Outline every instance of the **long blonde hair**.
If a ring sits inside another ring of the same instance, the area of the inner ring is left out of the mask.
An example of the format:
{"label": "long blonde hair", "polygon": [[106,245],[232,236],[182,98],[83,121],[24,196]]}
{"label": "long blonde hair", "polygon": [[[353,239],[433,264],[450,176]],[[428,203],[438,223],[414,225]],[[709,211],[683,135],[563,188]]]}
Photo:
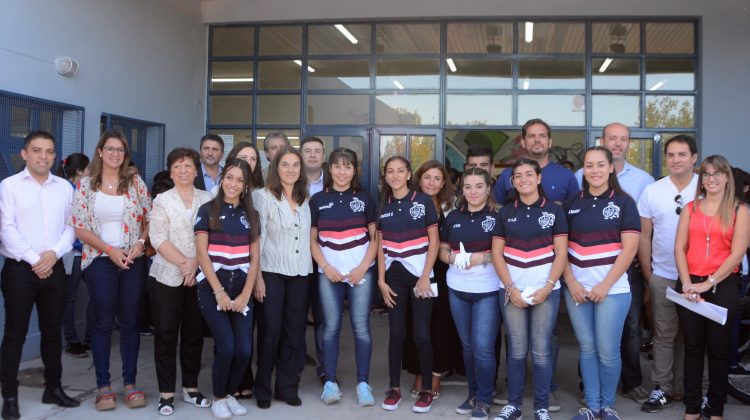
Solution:
{"label": "long blonde hair", "polygon": [[726,178],[727,182],[717,214],[719,217],[719,224],[725,234],[727,230],[733,224],[735,208],[739,204],[735,196],[735,184],[731,166],[727,159],[720,155],[713,155],[704,159],[700,166],[699,175],[699,181],[697,187],[695,204],[692,208],[694,212],[700,200],[705,198],[706,192],[703,186],[703,177],[707,170],[708,166],[712,166],[714,170],[723,174]]}

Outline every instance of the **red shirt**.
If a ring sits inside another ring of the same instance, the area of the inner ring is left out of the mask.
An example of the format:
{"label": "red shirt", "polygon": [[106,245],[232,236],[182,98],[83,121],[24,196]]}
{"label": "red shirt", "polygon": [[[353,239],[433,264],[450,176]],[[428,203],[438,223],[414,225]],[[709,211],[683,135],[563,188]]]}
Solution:
{"label": "red shirt", "polygon": [[[702,213],[699,206],[694,209],[695,201],[689,203],[686,207],[690,215],[687,256],[688,270],[691,275],[703,277],[713,274],[730,255],[734,226],[734,217],[731,225],[724,232],[720,224],[720,216],[709,217]],[[708,233],[709,238],[708,247],[706,238]]]}

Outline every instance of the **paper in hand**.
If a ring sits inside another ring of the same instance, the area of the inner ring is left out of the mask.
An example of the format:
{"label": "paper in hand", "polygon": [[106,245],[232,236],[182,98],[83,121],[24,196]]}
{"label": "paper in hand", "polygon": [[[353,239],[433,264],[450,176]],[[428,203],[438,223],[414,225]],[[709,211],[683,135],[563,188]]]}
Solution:
{"label": "paper in hand", "polygon": [[726,324],[728,310],[725,308],[705,301],[691,302],[671,288],[666,288],[666,295],[667,299],[694,312],[722,325]]}

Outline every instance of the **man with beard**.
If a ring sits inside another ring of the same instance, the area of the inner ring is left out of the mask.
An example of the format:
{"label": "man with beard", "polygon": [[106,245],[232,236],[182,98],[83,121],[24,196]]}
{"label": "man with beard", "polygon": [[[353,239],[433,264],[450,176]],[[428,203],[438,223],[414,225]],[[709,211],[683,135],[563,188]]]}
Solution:
{"label": "man with beard", "polygon": [[207,134],[202,137],[200,141],[200,157],[201,161],[200,172],[194,181],[194,187],[207,191],[211,191],[213,187],[217,184],[221,175],[221,168],[219,164],[224,152],[224,142],[222,138],[215,134]]}

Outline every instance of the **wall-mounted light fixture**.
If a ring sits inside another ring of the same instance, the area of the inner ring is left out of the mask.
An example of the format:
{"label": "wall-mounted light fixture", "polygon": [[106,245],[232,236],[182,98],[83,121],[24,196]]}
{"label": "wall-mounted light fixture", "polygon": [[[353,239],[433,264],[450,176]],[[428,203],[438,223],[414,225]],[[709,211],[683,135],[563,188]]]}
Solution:
{"label": "wall-mounted light fixture", "polygon": [[72,77],[76,75],[79,69],[79,62],[75,59],[70,57],[64,56],[59,56],[55,58],[54,63],[56,71],[61,75],[67,77]]}

